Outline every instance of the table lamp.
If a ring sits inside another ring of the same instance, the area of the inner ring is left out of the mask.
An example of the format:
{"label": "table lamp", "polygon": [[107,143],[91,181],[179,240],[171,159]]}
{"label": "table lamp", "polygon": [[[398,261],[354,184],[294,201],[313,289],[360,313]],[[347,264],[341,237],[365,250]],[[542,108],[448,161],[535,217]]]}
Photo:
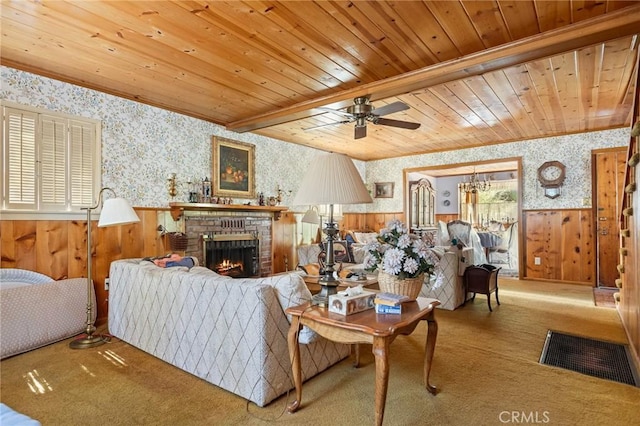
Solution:
{"label": "table lamp", "polygon": [[308,204],[312,205],[325,204],[329,205],[328,219],[324,231],[327,237],[326,246],[326,266],[324,275],[320,279],[321,290],[313,299],[313,303],[327,306],[329,295],[337,293],[339,281],[334,274],[334,264],[335,266],[333,243],[338,233],[337,225],[334,221],[333,208],[334,204],[349,204],[372,203],[373,201],[358,171],[350,158],[344,154],[332,153],[324,153],[317,156],[311,163],[293,201],[294,206]]}

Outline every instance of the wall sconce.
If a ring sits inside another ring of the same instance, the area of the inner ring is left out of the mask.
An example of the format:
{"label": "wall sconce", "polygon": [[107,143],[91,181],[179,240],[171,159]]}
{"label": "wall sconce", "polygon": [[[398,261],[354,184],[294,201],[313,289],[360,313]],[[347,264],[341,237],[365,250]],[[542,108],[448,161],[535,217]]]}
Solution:
{"label": "wall sconce", "polygon": [[276,199],[277,204],[279,204],[282,202],[285,195],[289,196],[293,192],[290,190],[286,191],[281,189],[279,184],[277,187],[277,195],[275,199]]}
{"label": "wall sconce", "polygon": [[170,177],[168,179],[168,192],[170,197],[173,198],[177,195],[177,184],[176,173],[171,173]]}

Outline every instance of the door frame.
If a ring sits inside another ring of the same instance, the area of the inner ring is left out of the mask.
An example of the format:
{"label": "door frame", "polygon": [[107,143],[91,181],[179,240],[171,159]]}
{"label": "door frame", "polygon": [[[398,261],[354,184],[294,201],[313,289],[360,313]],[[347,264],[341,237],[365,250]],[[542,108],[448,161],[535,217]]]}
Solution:
{"label": "door frame", "polygon": [[[499,165],[502,163],[515,163],[516,167],[518,195],[517,210],[519,226],[517,228],[518,260],[518,277],[524,277],[524,251],[522,234],[524,226],[524,222],[522,210],[523,182],[523,176],[522,157],[514,157],[502,158],[472,162],[443,164],[432,166],[428,166],[408,168],[403,169],[403,199],[405,216],[408,215],[409,201],[410,194],[409,187],[409,173],[422,173],[430,177],[437,177],[453,176],[471,174],[468,169],[480,166],[484,167],[480,173],[502,172]],[[493,171],[490,165],[495,165]],[[437,172],[435,176],[433,172]]]}
{"label": "door frame", "polygon": [[[619,147],[597,149],[591,150],[591,198],[592,222],[594,238],[595,256],[595,267],[596,267],[593,285],[595,288],[600,287],[600,272],[601,268],[600,255],[600,234],[598,230],[599,226],[598,213],[598,173],[596,157],[598,154],[618,152],[622,154],[625,159],[627,155],[627,147],[621,146]],[[613,215],[615,223],[614,227],[619,241],[620,235],[619,211],[622,203],[623,187],[618,184],[616,190],[616,213]],[[602,287],[612,288],[616,285],[612,287],[606,286]]]}

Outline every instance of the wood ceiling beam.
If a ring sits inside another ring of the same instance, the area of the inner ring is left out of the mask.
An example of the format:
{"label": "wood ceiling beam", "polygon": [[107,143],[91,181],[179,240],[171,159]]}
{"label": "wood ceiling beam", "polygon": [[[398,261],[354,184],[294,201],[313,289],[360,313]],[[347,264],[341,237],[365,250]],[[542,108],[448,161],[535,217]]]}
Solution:
{"label": "wood ceiling beam", "polygon": [[516,41],[410,72],[329,95],[323,96],[271,112],[258,115],[230,123],[225,127],[229,130],[242,133],[310,117],[321,112],[313,109],[320,107],[342,108],[351,105],[354,97],[370,95],[372,101],[383,99],[473,76],[549,57],[615,39],[640,33],[640,3],[622,9]]}

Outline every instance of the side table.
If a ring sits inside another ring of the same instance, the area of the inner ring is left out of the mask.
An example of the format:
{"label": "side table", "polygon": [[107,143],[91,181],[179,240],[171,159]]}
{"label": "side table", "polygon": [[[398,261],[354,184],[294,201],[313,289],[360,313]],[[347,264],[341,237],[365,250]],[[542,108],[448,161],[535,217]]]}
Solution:
{"label": "side table", "polygon": [[[331,341],[348,344],[371,343],[375,361],[375,415],[376,425],[381,425],[383,420],[388,383],[389,367],[388,355],[390,346],[397,336],[411,334],[421,320],[426,320],[428,327],[425,349],[423,376],[425,386],[430,393],[436,394],[436,387],[430,384],[429,377],[438,329],[435,317],[435,307],[440,304],[439,300],[419,297],[414,301],[403,304],[403,311],[401,315],[387,314],[378,314],[372,309],[346,316],[329,312],[326,308],[305,304],[287,309],[286,313],[291,315],[292,319],[288,335],[288,343],[297,398],[288,407],[288,412],[295,412],[301,404],[302,392],[302,381],[299,344],[297,338],[299,329],[304,325]],[[358,356],[360,352],[356,351],[356,366],[359,361]]]}

